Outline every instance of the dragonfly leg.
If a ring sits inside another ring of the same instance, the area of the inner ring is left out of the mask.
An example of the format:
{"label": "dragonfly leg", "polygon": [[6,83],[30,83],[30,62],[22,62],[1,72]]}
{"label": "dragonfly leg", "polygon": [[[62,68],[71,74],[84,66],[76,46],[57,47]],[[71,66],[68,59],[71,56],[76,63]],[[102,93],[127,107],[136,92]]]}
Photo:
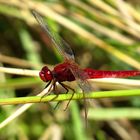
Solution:
{"label": "dragonfly leg", "polygon": [[72,92],[73,92],[71,97],[68,102],[65,108],[64,107],[64,111],[66,111],[69,105],[71,100],[72,100],[73,96],[74,96],[75,90],[67,85],[64,84],[60,82],[58,83],[65,89],[66,89],[67,92],[65,93],[67,94],[69,90],[68,89],[72,90]]}
{"label": "dragonfly leg", "polygon": [[[60,82],[59,83],[66,91],[66,95],[68,93],[69,89],[73,91],[72,97],[70,99],[67,105],[66,104],[66,108],[64,109],[65,111],[68,107],[71,100],[72,99],[75,92],[75,90],[68,86]],[[59,101],[54,108],[55,110],[61,102],[62,101]],[[58,93],[57,96],[59,95]],[[56,96],[55,98],[57,98]]]}
{"label": "dragonfly leg", "polygon": [[[40,103],[42,99],[44,96],[51,94],[50,93],[50,91],[53,85],[51,85],[47,93],[41,96],[40,97]],[[51,83],[51,81],[49,81],[45,87],[44,89],[48,87]]]}
{"label": "dragonfly leg", "polygon": [[[54,88],[54,89],[56,97],[53,98],[52,100],[53,100],[57,98],[59,94],[56,89],[57,87],[55,83]],[[55,105],[54,110],[56,109],[61,102],[62,101],[57,101],[59,102]]]}
{"label": "dragonfly leg", "polygon": [[[45,87],[44,89],[45,89],[50,85],[51,81],[49,81]],[[50,90],[50,89],[49,88],[49,90]]]}
{"label": "dragonfly leg", "polygon": [[51,101],[55,99],[55,97],[56,99],[58,95],[57,91],[56,87],[57,88],[56,84],[56,80],[54,80],[52,84],[53,86],[53,91],[56,96],[56,98],[55,96],[52,100],[51,98]]}
{"label": "dragonfly leg", "polygon": [[[57,88],[56,83],[56,81],[54,81],[53,84],[53,89],[54,93],[56,96],[52,99],[51,100],[51,101],[55,100],[58,96],[59,95],[56,88]],[[54,110],[55,110],[61,101],[60,101],[55,105]]]}
{"label": "dragonfly leg", "polygon": [[[62,101],[57,101],[59,102],[55,105],[54,110],[56,110],[56,109],[61,102]],[[59,96],[57,95],[55,98],[57,98]]]}
{"label": "dragonfly leg", "polygon": [[59,82],[59,83],[66,91],[66,95],[70,89],[74,94],[75,90],[74,89],[67,85],[63,83]]}
{"label": "dragonfly leg", "polygon": [[[68,91],[68,87],[67,89],[63,84],[59,82],[60,85],[66,90],[66,94],[67,94],[69,90]],[[54,109],[56,109],[61,102],[60,100],[55,106]],[[57,95],[58,97],[58,94]]]}

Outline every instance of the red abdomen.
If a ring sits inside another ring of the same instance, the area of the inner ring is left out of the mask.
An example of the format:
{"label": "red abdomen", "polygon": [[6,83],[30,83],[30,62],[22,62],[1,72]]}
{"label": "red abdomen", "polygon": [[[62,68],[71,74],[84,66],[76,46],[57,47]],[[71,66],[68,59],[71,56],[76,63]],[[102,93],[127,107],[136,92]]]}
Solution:
{"label": "red abdomen", "polygon": [[95,70],[88,68],[84,69],[84,71],[88,74],[89,78],[89,79],[100,78],[123,78],[127,77],[136,76],[140,75],[140,71],[132,71],[134,70],[126,71],[107,71]]}

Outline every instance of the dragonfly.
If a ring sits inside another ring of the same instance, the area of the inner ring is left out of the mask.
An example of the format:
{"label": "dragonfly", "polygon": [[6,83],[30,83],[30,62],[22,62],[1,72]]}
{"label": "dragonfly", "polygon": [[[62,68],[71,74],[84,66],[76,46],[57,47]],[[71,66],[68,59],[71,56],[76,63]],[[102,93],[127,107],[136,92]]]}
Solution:
{"label": "dragonfly", "polygon": [[39,73],[41,80],[49,84],[46,85],[47,88],[51,83],[55,92],[56,88],[56,83],[59,83],[66,91],[67,94],[69,90],[72,90],[73,92],[72,96],[67,105],[67,108],[74,94],[75,90],[62,82],[66,82],[65,81],[71,82],[76,80],[79,86],[82,90],[85,107],[85,118],[87,121],[87,111],[85,94],[93,91],[94,89],[89,82],[88,79],[101,78],[123,78],[127,77],[140,75],[140,71],[135,70],[121,71],[111,71],[97,70],[89,68],[81,69],[79,66],[75,61],[74,53],[68,43],[62,39],[59,35],[52,31],[51,29],[46,22],[44,22],[43,18],[37,12],[33,10],[32,13],[35,18],[39,24],[50,40],[53,45],[53,48],[54,46],[62,57],[63,55],[64,60],[63,63],[61,63],[55,66],[53,70],[51,70],[46,66],[43,67]]}

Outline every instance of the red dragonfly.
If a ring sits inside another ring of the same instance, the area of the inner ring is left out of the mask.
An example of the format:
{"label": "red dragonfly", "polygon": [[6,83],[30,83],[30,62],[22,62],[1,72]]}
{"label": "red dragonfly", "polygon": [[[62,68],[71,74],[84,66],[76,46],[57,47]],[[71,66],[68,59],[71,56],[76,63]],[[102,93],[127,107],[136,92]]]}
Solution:
{"label": "red dragonfly", "polygon": [[[37,12],[33,11],[32,12],[33,14],[36,19],[43,30],[47,35],[51,41],[53,45],[63,57],[64,58],[64,62],[60,64],[56,65],[52,71],[46,66],[44,66],[41,70],[39,74],[40,78],[45,82],[49,82],[48,83],[46,87],[50,85],[52,82],[53,86],[53,87],[55,91],[56,83],[57,81],[62,87],[66,89],[67,93],[69,88],[70,89],[74,91],[73,89],[63,83],[65,81],[70,81],[68,82],[75,81],[75,79],[82,90],[83,91],[83,95],[85,98],[85,94],[84,93],[88,93],[94,90],[93,89],[92,87],[87,80],[87,79],[102,78],[117,78],[121,77],[122,78],[127,77],[140,75],[140,71],[133,70],[127,71],[106,71],[96,70],[89,68],[81,69],[77,63],[75,61],[73,52],[70,46],[61,38],[56,34],[52,32],[47,24],[47,23],[44,22],[42,18]],[[86,104],[85,107],[85,119],[87,119],[87,115]],[[85,103],[85,99],[84,97],[84,101]]]}

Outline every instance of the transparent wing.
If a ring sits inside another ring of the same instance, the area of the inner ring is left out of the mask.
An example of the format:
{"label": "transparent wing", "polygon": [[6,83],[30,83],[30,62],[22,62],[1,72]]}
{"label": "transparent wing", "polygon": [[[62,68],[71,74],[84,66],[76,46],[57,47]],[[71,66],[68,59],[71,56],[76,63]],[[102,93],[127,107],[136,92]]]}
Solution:
{"label": "transparent wing", "polygon": [[63,56],[66,60],[70,60],[71,61],[67,61],[71,63],[70,68],[70,69],[75,77],[78,83],[78,84],[83,91],[83,92],[87,93],[93,91],[92,87],[91,86],[87,80],[85,79],[88,79],[88,75],[85,74],[83,70],[79,68],[79,66],[75,63],[74,58],[74,54],[70,46],[58,35],[54,32],[53,33],[51,29],[50,31],[50,28],[47,23],[44,22],[42,18],[36,11],[32,10],[32,13],[38,22],[41,27],[45,32],[48,36],[54,45],[57,49]]}
{"label": "transparent wing", "polygon": [[71,66],[69,67],[75,78],[79,86],[82,90],[84,93],[88,93],[93,91],[93,86],[92,88],[91,84],[86,80],[90,78],[89,77],[75,62],[70,62],[74,64],[69,65]]}
{"label": "transparent wing", "polygon": [[88,104],[86,97],[85,98],[86,95],[85,94],[93,91],[93,87],[91,85],[87,80],[88,79],[88,75],[81,69],[79,67],[75,62],[72,66],[71,64],[70,67],[69,67],[74,76],[76,80],[76,81],[81,89],[82,89],[83,93],[84,108],[85,110],[85,118],[86,128],[87,126],[87,102]]}
{"label": "transparent wing", "polygon": [[47,35],[54,45],[54,46],[64,58],[65,59],[70,60],[68,59],[73,59],[74,61],[74,54],[71,48],[59,35],[52,31],[50,27],[49,27],[47,23],[45,23],[41,16],[36,12],[37,11],[32,10],[32,13],[35,18],[43,30]]}
{"label": "transparent wing", "polygon": [[32,13],[38,22],[41,27],[45,32],[48,36],[54,45],[57,49],[63,56],[66,60],[71,60],[67,62],[71,63],[70,68],[70,69],[75,77],[78,83],[78,84],[83,91],[83,92],[87,93],[93,91],[93,89],[89,83],[86,79],[88,79],[88,75],[85,74],[83,70],[79,68],[79,66],[75,63],[74,58],[74,54],[70,46],[58,35],[54,32],[53,33],[51,29],[50,31],[50,28],[47,23],[44,22],[42,18],[36,11],[32,10]]}
{"label": "transparent wing", "polygon": [[89,82],[87,81],[88,77],[88,75],[81,69],[79,67],[75,62],[74,60],[74,56],[73,52],[68,44],[61,38],[56,34],[51,31],[49,26],[46,24],[38,13],[34,11],[32,11],[33,14],[36,19],[42,28],[47,34],[52,42],[59,52],[61,54],[62,54],[65,60],[65,61],[69,63],[69,68],[73,74],[80,88],[82,89],[84,98],[85,111],[85,115],[86,125],[87,123],[87,108],[85,96],[85,93],[89,93],[89,92],[93,91],[93,89]]}

